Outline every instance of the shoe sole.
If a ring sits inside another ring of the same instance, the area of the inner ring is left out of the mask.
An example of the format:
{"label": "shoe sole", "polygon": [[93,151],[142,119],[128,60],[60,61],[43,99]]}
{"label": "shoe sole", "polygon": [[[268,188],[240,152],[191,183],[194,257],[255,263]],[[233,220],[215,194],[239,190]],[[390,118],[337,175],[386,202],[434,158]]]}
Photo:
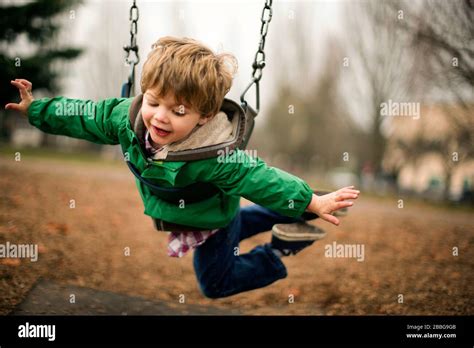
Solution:
{"label": "shoe sole", "polygon": [[272,228],[272,234],[276,237],[284,241],[294,242],[299,241],[314,241],[322,239],[328,234],[318,227],[312,226],[318,229],[318,233],[293,233],[284,231],[277,227],[275,224]]}

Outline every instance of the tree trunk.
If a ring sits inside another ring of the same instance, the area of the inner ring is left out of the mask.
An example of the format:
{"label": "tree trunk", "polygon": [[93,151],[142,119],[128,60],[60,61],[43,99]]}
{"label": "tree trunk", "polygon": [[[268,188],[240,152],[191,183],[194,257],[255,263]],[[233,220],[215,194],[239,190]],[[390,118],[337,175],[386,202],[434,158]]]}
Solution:
{"label": "tree trunk", "polygon": [[448,167],[447,169],[446,167],[445,184],[444,189],[443,198],[445,201],[449,201],[450,199],[450,192],[452,177],[453,168],[452,167]]}

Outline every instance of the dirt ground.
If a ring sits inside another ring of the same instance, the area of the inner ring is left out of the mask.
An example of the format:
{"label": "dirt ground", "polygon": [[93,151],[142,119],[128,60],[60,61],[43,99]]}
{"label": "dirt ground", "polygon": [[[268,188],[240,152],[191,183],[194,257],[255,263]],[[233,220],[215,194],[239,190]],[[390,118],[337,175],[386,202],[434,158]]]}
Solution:
{"label": "dirt ground", "polygon": [[[132,177],[125,165],[100,165],[28,158],[18,163],[2,155],[0,159],[0,243],[38,243],[40,253],[38,262],[32,262],[28,259],[0,259],[0,314],[10,313],[40,277],[63,283],[143,297],[155,301],[179,301],[184,294],[187,303],[238,309],[248,314],[305,315],[407,314],[414,315],[448,315],[473,314],[474,226],[473,211],[441,208],[407,201],[403,209],[397,207],[397,199],[361,197],[338,228],[318,220],[317,225],[328,230],[328,236],[296,256],[284,259],[290,276],[267,287],[219,300],[206,299],[199,291],[193,270],[191,253],[181,259],[171,258],[166,255],[167,235],[154,230],[150,218],[143,214],[143,207]],[[359,262],[354,258],[325,258],[324,247],[335,241],[339,244],[363,244],[365,249],[365,261]],[[266,232],[243,242],[241,248],[245,252],[270,239],[270,233]],[[75,209],[70,208],[70,199],[75,199]],[[125,256],[123,250],[130,247],[130,256]],[[453,256],[453,246],[458,248],[458,256]]]}

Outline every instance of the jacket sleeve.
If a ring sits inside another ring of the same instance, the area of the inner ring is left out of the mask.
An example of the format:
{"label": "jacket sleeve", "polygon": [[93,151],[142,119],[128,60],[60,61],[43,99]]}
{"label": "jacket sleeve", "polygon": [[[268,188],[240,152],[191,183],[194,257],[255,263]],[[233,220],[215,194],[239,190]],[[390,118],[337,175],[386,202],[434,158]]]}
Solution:
{"label": "jacket sleeve", "polygon": [[253,202],[266,207],[286,216],[295,217],[301,216],[309,204],[313,195],[313,191],[307,183],[301,179],[289,173],[274,167],[268,166],[264,161],[257,157],[250,157],[244,151],[238,150],[227,156],[209,160],[210,161],[215,161],[210,170],[203,170],[200,174],[199,180],[213,183],[227,194],[241,196]]}
{"label": "jacket sleeve", "polygon": [[62,97],[44,98],[33,101],[28,110],[28,117],[30,124],[47,133],[72,137],[82,139],[101,144],[109,144],[114,145],[118,144],[118,130],[128,116],[128,109],[130,104],[126,98],[114,99],[108,99],[97,102],[86,100],[70,99]]}

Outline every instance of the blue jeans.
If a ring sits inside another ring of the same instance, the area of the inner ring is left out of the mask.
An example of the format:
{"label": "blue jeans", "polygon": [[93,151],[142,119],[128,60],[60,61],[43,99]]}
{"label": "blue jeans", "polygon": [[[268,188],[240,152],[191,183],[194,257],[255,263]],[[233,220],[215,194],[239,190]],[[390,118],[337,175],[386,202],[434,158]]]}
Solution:
{"label": "blue jeans", "polygon": [[240,241],[259,233],[271,230],[274,224],[283,223],[289,223],[313,219],[318,216],[308,213],[298,218],[287,217],[259,205],[255,204],[240,208],[239,212],[229,225],[221,229],[195,250],[193,263],[200,288],[205,296],[211,298],[217,298],[229,296],[242,292],[263,287],[287,276],[286,268],[278,256],[273,253],[269,244],[258,246],[248,253],[239,256],[238,246]]}

